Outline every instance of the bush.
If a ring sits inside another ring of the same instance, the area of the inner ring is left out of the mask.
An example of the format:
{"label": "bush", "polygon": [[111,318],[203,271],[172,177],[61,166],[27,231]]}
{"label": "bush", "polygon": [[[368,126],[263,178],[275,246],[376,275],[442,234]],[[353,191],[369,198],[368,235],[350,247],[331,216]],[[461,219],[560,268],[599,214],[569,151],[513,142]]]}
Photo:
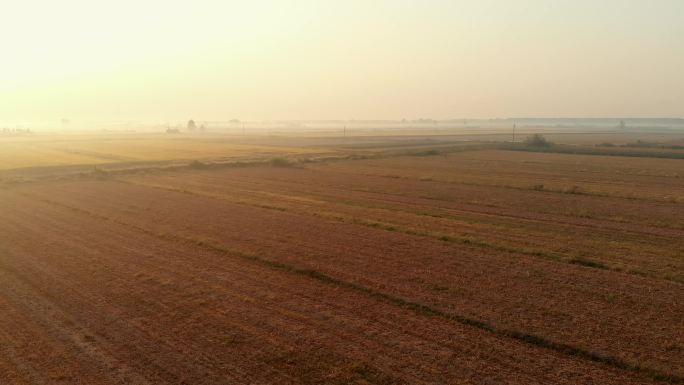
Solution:
{"label": "bush", "polygon": [[290,161],[288,159],[282,158],[272,158],[270,162],[271,166],[278,167],[292,167],[294,164]]}
{"label": "bush", "polygon": [[584,257],[577,257],[570,260],[569,263],[583,266],[601,269],[608,269],[608,266],[600,262],[595,261],[588,259]]}
{"label": "bush", "polygon": [[204,163],[197,160],[193,160],[188,166],[193,169],[203,169],[207,168],[208,165]]}
{"label": "bush", "polygon": [[108,171],[95,166],[90,174],[97,179],[100,180],[108,179],[110,175]]}
{"label": "bush", "polygon": [[562,192],[566,194],[582,194],[580,187],[576,185],[573,186],[565,187]]}
{"label": "bush", "polygon": [[439,151],[435,149],[430,149],[432,150],[428,150],[420,151],[412,153],[413,156],[417,156],[421,157],[428,156],[433,156],[440,155],[440,153]]}
{"label": "bush", "polygon": [[549,147],[553,144],[545,139],[547,138],[540,134],[534,134],[532,135],[527,137],[525,141],[525,144],[532,147]]}

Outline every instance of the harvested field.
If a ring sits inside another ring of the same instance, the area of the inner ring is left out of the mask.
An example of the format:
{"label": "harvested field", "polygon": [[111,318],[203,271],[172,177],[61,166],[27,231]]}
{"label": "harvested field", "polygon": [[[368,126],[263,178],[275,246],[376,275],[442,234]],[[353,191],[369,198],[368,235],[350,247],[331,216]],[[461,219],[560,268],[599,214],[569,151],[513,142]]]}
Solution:
{"label": "harvested field", "polygon": [[108,134],[39,134],[15,137],[0,137],[0,171],[22,168],[57,166],[91,165],[104,165],[124,162],[128,163],[179,160],[266,158],[291,154],[304,155],[317,153],[321,151],[311,147],[307,148],[269,144],[265,144],[261,137],[249,144],[237,144],[231,136],[211,134],[180,135],[121,133]]}
{"label": "harvested field", "polygon": [[10,383],[86,383],[90,384],[207,383],[546,384],[636,384],[681,382],[684,377],[684,200],[681,159],[645,159],[499,151],[475,151],[433,156],[311,163],[300,167],[262,166],[122,175],[96,180],[72,180],[15,184],[0,189],[0,320],[0,380]]}

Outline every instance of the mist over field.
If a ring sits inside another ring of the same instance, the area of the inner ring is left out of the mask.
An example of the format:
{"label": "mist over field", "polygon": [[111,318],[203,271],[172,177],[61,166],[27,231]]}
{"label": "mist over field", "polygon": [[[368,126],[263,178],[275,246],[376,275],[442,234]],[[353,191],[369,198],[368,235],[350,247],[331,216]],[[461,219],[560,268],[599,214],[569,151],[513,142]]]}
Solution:
{"label": "mist over field", "polygon": [[171,1],[24,0],[0,6],[0,385],[305,384],[432,384],[590,385],[684,384],[684,4],[674,0],[527,0]]}
{"label": "mist over field", "polygon": [[279,0],[170,2],[153,0],[112,2],[73,0],[58,2],[27,0],[3,8],[0,41],[4,53],[0,66],[0,122],[12,123],[43,121],[120,121],[162,122],[192,119],[269,121],[278,120],[372,120],[552,117],[556,118],[589,117],[626,118],[682,117],[684,50],[683,2],[675,0],[565,1],[533,0],[514,2],[500,0],[472,1],[284,1]]}

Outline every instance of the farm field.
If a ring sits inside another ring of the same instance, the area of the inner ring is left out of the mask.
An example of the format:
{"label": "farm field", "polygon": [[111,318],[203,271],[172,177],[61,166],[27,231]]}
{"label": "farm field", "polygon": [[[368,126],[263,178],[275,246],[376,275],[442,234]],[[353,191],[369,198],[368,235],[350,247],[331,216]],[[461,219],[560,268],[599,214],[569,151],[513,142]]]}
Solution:
{"label": "farm field", "polygon": [[[380,151],[389,152],[409,151],[413,149],[476,145],[486,145],[493,147],[510,139],[510,133],[502,133],[501,128],[495,130],[454,128],[439,130],[355,130],[348,136],[341,136],[341,130],[323,131],[270,133],[263,128],[253,134],[242,135],[232,131],[174,134],[147,132],[75,132],[60,133],[48,132],[18,135],[0,134],[0,179],[2,174],[33,171],[38,168],[50,168],[52,173],[59,172],[59,168],[73,166],[91,167],[133,166],[139,164],[162,164],[193,161],[222,162],[267,159],[275,157],[298,157],[302,158],[346,154],[351,153],[374,154]],[[542,131],[551,140],[573,146],[582,146],[594,151],[606,151],[684,154],[682,138],[678,131],[655,133],[602,132],[590,133],[570,130],[559,132],[552,129],[532,130],[530,132]],[[625,143],[636,143],[638,140],[657,147],[650,148],[614,147],[594,147],[603,142],[619,146]],[[678,148],[660,148],[656,146],[666,146]]]}
{"label": "farm field", "polygon": [[23,168],[76,165],[104,165],[108,164],[181,160],[212,160],[268,158],[279,156],[297,154],[314,154],[321,151],[311,147],[307,148],[257,143],[251,144],[235,143],[234,136],[224,135],[184,135],[125,133],[113,133],[77,134],[39,134],[0,137],[0,171]]}
{"label": "farm field", "polygon": [[684,1],[525,2],[492,1],[142,1],[11,2],[2,8],[0,78],[0,385],[684,385],[684,35]]}
{"label": "farm field", "polygon": [[683,160],[611,157],[490,150],[422,156],[405,156],[292,164],[153,171],[0,185],[0,339],[0,383],[176,384],[259,383],[362,384],[636,384],[681,383],[684,376],[684,190]]}

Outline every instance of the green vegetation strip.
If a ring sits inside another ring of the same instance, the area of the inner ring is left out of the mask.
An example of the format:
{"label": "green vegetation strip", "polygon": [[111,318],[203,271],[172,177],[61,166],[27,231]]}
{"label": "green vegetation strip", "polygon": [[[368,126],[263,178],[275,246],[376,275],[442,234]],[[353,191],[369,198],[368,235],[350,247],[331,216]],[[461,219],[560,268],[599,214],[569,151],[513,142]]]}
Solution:
{"label": "green vegetation strip", "polygon": [[661,158],[674,159],[684,159],[684,152],[637,150],[630,150],[614,147],[598,147],[580,146],[553,144],[546,146],[532,146],[524,144],[518,144],[508,143],[499,145],[498,149],[515,151],[534,152],[556,153],[582,155],[612,156],[633,157]]}
{"label": "green vegetation strip", "polygon": [[207,250],[217,252],[230,257],[238,257],[274,269],[308,277],[323,283],[352,290],[415,312],[423,315],[437,317],[489,332],[496,335],[513,339],[532,345],[544,348],[568,355],[607,365],[619,369],[643,374],[655,380],[677,384],[684,384],[684,377],[662,372],[658,370],[630,363],[616,357],[584,349],[567,344],[552,341],[544,337],[524,332],[497,327],[488,322],[453,313],[449,313],[424,304],[383,292],[355,283],[342,280],[314,269],[299,267],[295,265],[281,262],[217,245],[205,240],[201,240],[170,233],[158,233],[140,226],[93,212],[54,201],[25,194],[25,196],[97,219],[112,222],[158,238],[192,244],[202,247]]}

